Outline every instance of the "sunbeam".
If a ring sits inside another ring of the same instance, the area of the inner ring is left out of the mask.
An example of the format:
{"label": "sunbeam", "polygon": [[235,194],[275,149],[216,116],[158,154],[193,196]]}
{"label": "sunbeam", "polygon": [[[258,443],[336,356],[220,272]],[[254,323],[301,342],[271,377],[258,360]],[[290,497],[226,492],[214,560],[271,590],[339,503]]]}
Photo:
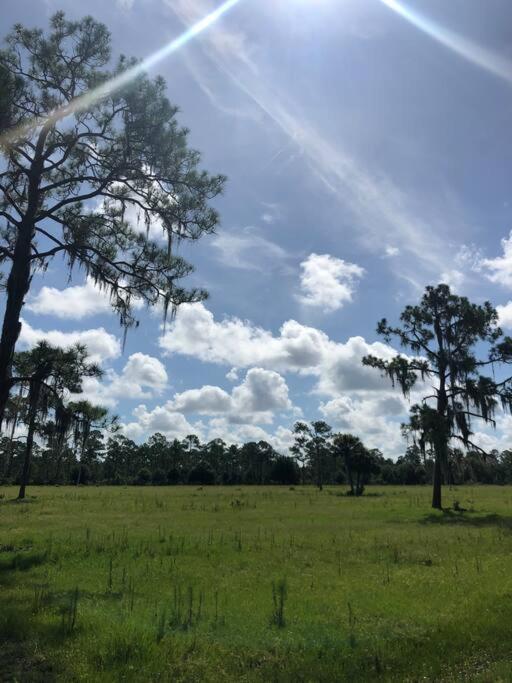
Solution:
{"label": "sunbeam", "polygon": [[184,46],[192,39],[214,24],[218,19],[242,0],[227,0],[217,8],[189,28],[176,38],[131,68],[101,85],[76,98],[60,109],[53,112],[46,116],[35,119],[23,125],[5,132],[0,138],[0,144],[6,145],[22,136],[35,126],[42,125],[51,117],[61,118],[86,109],[96,102],[109,95],[125,85],[139,74],[149,69]]}
{"label": "sunbeam", "polygon": [[385,5],[413,25],[431,37],[463,58],[500,78],[512,83],[512,62],[442,26],[438,23],[409,8],[398,0],[379,0]]}

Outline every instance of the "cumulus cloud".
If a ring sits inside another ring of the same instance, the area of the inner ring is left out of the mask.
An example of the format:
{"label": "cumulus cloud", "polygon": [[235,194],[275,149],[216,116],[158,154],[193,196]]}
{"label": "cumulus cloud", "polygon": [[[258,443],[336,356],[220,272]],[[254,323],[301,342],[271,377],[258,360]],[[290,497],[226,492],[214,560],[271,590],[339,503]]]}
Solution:
{"label": "cumulus cloud", "polygon": [[156,358],[142,353],[138,352],[131,355],[128,360],[123,371],[123,375],[129,380],[135,383],[153,388],[157,391],[163,390],[167,383],[168,378],[166,370],[161,361]]}
{"label": "cumulus cloud", "polygon": [[337,430],[348,432],[360,437],[368,447],[381,449],[386,455],[398,456],[404,452],[404,444],[400,428],[400,423],[405,420],[408,406],[402,398],[396,395],[389,394],[377,397],[368,395],[356,398],[347,396],[343,396],[321,404],[320,411],[327,421]]}
{"label": "cumulus cloud", "polygon": [[228,444],[236,444],[240,445],[249,441],[267,441],[278,453],[287,454],[293,442],[293,435],[290,429],[279,425],[274,431],[269,431],[257,424],[245,423],[236,424],[232,422],[225,416],[212,417],[206,424],[201,421],[191,422],[181,413],[174,411],[168,404],[149,411],[146,405],[139,405],[133,412],[134,420],[123,424],[121,428],[126,436],[137,441],[145,440],[149,435],[159,432],[171,439],[182,439],[191,434],[197,435],[202,441],[207,442],[216,439],[221,439]]}
{"label": "cumulus cloud", "polygon": [[280,426],[272,433],[258,425],[248,424],[234,425],[230,423],[224,418],[213,418],[208,424],[206,433],[208,441],[219,438],[228,443],[242,444],[251,441],[266,441],[278,452],[286,455],[293,443],[294,439],[293,435],[290,429]]}
{"label": "cumulus cloud", "polygon": [[191,434],[195,434],[202,439],[201,425],[197,423],[193,425],[188,422],[184,415],[173,411],[164,406],[157,407],[152,410],[148,410],[146,405],[141,404],[132,412],[136,420],[122,425],[122,430],[125,435],[135,440],[139,440],[146,437],[151,434],[159,432],[172,439],[182,439]]}
{"label": "cumulus cloud", "polygon": [[230,412],[232,405],[232,400],[230,395],[220,387],[207,385],[197,389],[192,389],[175,395],[174,398],[168,405],[174,410],[186,413],[195,413],[207,415]]}
{"label": "cumulus cloud", "polygon": [[364,275],[364,269],[359,266],[327,254],[321,255],[313,253],[301,264],[301,288],[303,293],[298,298],[304,305],[321,308],[326,313],[333,312],[342,308],[344,304],[352,301],[355,289],[356,281]]}
{"label": "cumulus cloud", "polygon": [[169,410],[187,414],[194,413],[201,415],[225,415],[228,421],[234,423],[272,423],[276,411],[288,411],[293,408],[289,395],[288,387],[283,377],[276,372],[260,368],[251,368],[247,373],[243,383],[233,388],[231,395],[219,387],[209,385],[176,394],[166,405]]}
{"label": "cumulus cloud", "polygon": [[[188,422],[188,416],[209,417],[207,439],[220,438],[233,443],[237,443],[245,439],[254,440],[266,439],[267,435],[259,425],[273,423],[276,413],[292,411],[293,407],[285,380],[278,373],[260,368],[251,368],[242,383],[233,389],[230,394],[219,387],[209,385],[175,394],[173,398],[162,405],[150,410],[144,405],[139,406],[132,415],[137,419],[125,426],[125,433],[138,438],[153,431],[158,431],[179,438],[189,433],[197,433],[205,428],[202,422]],[[280,432],[281,441],[284,437],[284,433]]]}
{"label": "cumulus cloud", "polygon": [[292,406],[289,396],[288,387],[283,377],[276,372],[259,368],[252,368],[248,372],[243,383],[234,389],[232,395],[235,412],[239,412],[243,414],[260,413],[266,413],[277,411],[290,410]]}
{"label": "cumulus cloud", "polygon": [[109,312],[111,308],[109,298],[106,292],[100,290],[94,283],[92,279],[88,278],[85,284],[80,286],[72,286],[62,289],[44,286],[33,299],[27,302],[26,307],[29,311],[38,314],[52,315],[62,319],[81,319],[88,316]]}
{"label": "cumulus cloud", "polygon": [[80,396],[95,404],[99,404],[109,408],[114,408],[120,400],[146,399],[161,394],[167,384],[168,378],[165,367],[157,358],[141,353],[134,353],[129,358],[120,375],[111,369],[107,370],[104,377],[100,380],[95,378],[85,378],[83,384],[83,391]]}
{"label": "cumulus cloud", "polygon": [[285,322],[276,336],[269,331],[237,318],[226,318],[218,322],[203,303],[180,306],[177,316],[159,342],[164,353],[186,355],[203,361],[230,367],[234,365],[239,368],[255,366],[280,372],[291,372],[318,377],[317,391],[330,395],[337,395],[340,391],[351,390],[381,389],[389,386],[378,372],[361,364],[361,358],[368,353],[386,358],[392,357],[395,353],[388,345],[378,342],[369,344],[361,337],[351,337],[344,343],[334,342],[323,332],[315,328],[305,326],[293,320]]}
{"label": "cumulus cloud", "polygon": [[66,332],[55,330],[46,331],[32,327],[28,322],[22,319],[22,327],[19,339],[19,342],[22,347],[31,348],[36,345],[39,341],[45,341],[54,346],[66,348],[78,343],[86,345],[91,361],[101,363],[107,360],[117,358],[121,352],[121,345],[119,339],[106,331],[103,327],[86,330]]}
{"label": "cumulus cloud", "polygon": [[[92,278],[88,278],[83,285],[72,286],[61,289],[43,286],[34,298],[27,302],[26,308],[36,314],[51,315],[60,319],[78,320],[90,316],[112,312],[112,307],[108,293],[95,284]],[[143,302],[139,300],[133,300],[132,304],[134,308],[140,308]]]}
{"label": "cumulus cloud", "polygon": [[378,342],[370,344],[362,337],[350,337],[346,343],[331,344],[324,357],[319,372],[319,378],[316,390],[320,394],[336,396],[344,392],[371,391],[385,391],[389,389],[389,380],[382,377],[377,370],[362,365],[362,358],[367,355],[374,355],[386,359],[390,359],[396,355],[395,351],[385,344]]}

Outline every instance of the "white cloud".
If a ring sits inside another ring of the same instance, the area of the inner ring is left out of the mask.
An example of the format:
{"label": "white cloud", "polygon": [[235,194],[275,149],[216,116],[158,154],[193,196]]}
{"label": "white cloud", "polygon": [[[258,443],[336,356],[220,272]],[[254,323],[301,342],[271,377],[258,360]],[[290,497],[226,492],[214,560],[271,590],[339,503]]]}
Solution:
{"label": "white cloud", "polygon": [[275,412],[288,411],[293,408],[289,395],[288,387],[283,377],[276,372],[260,368],[251,368],[247,373],[243,382],[232,390],[231,395],[219,387],[209,385],[176,394],[166,405],[167,409],[176,412],[181,412],[185,414],[195,413],[201,415],[225,415],[227,420],[233,423],[269,423],[273,422]]}
{"label": "white cloud", "polygon": [[[26,307],[32,313],[50,315],[62,319],[79,320],[89,316],[113,312],[112,307],[108,293],[97,285],[91,278],[87,278],[85,284],[67,287],[63,289],[44,286],[35,297],[27,302]],[[143,303],[139,300],[133,300],[132,304],[135,309],[140,308]]]}
{"label": "white cloud", "polygon": [[196,434],[204,443],[219,438],[229,444],[241,444],[251,441],[267,441],[278,453],[287,454],[293,442],[293,435],[290,429],[279,425],[274,431],[270,432],[256,424],[244,423],[237,424],[222,416],[211,418],[207,424],[200,422],[191,422],[181,413],[173,411],[168,405],[149,410],[145,405],[139,405],[133,412],[134,420],[122,425],[122,431],[127,437],[140,441],[157,432],[162,433],[170,439],[182,439],[191,434]]}
{"label": "white cloud", "polygon": [[182,414],[170,410],[164,406],[157,407],[150,411],[142,404],[137,407],[132,413],[136,419],[132,422],[122,425],[122,430],[126,436],[135,440],[139,440],[157,432],[161,433],[172,439],[182,439],[191,434],[195,434],[202,439],[201,424],[191,425]]}
{"label": "white cloud", "polygon": [[129,358],[120,375],[111,369],[107,370],[104,377],[100,380],[93,378],[84,378],[82,398],[86,398],[94,404],[99,404],[109,408],[115,407],[120,400],[146,399],[161,394],[167,385],[168,377],[165,367],[158,359],[142,353],[134,353]]}
{"label": "white cloud", "polygon": [[315,328],[305,326],[293,320],[285,322],[276,336],[269,331],[237,318],[226,318],[218,323],[203,303],[181,306],[174,321],[170,324],[165,334],[160,337],[159,343],[164,353],[186,355],[203,361],[230,367],[235,366],[241,368],[255,366],[280,372],[292,372],[316,376],[318,380],[317,391],[327,395],[338,395],[340,391],[373,389],[378,390],[389,386],[376,370],[362,366],[361,358],[368,353],[389,358],[396,353],[388,346],[379,342],[370,344],[361,337],[351,337],[344,343],[334,342],[323,332]]}
{"label": "white cloud", "polygon": [[123,371],[123,375],[127,380],[140,385],[150,387],[160,393],[166,386],[168,379],[167,373],[165,367],[157,358],[138,352],[131,355],[128,360]]}
{"label": "white cloud", "polygon": [[[293,408],[285,380],[278,373],[260,368],[251,368],[247,373],[244,381],[229,394],[220,387],[209,385],[175,394],[173,398],[165,403],[150,410],[144,405],[140,405],[133,413],[135,420],[123,426],[126,434],[138,439],[157,430],[181,439],[185,435],[203,430],[204,426],[202,422],[189,422],[186,416],[194,415],[210,418],[208,440],[219,437],[232,443],[242,441],[246,438],[260,440],[269,436],[257,425],[273,423],[276,413],[290,412]],[[282,440],[285,434],[278,429],[277,432]]]}
{"label": "white cloud", "polygon": [[400,250],[399,248],[395,246],[387,245],[384,250],[385,256],[390,257],[394,257],[399,255],[400,254]]}
{"label": "white cloud", "polygon": [[277,372],[260,368],[252,368],[248,372],[244,381],[240,386],[234,388],[232,395],[233,399],[233,406],[235,413],[247,414],[256,413],[264,414],[279,411],[290,410],[292,406],[289,396],[288,387],[283,377]]}
{"label": "white cloud", "polygon": [[35,297],[27,302],[26,307],[29,311],[38,314],[52,315],[62,319],[73,319],[77,320],[89,316],[112,311],[108,294],[95,285],[92,279],[88,278],[85,284],[80,286],[72,286],[62,289],[44,286]]}
{"label": "white cloud", "polygon": [[46,331],[34,328],[26,321],[22,319],[22,326],[19,340],[19,344],[24,347],[32,348],[40,341],[45,341],[54,346],[66,348],[78,343],[86,345],[91,361],[100,363],[110,359],[117,358],[121,353],[121,345],[119,339],[106,331],[103,327],[86,330],[66,332],[55,330]]}
{"label": "white cloud", "polygon": [[195,413],[209,415],[220,413],[226,413],[230,411],[232,407],[232,400],[229,394],[219,387],[206,385],[198,389],[192,389],[175,395],[173,399],[168,405],[174,410],[186,413]]}
{"label": "white cloud", "polygon": [[510,329],[512,326],[512,301],[510,301],[504,305],[498,305],[496,308],[499,318],[499,323],[501,327]]}
{"label": "white cloud", "polygon": [[501,240],[501,244],[503,249],[503,255],[492,259],[482,259],[481,266],[488,271],[487,277],[491,282],[499,284],[506,287],[512,287],[512,230],[508,237]]}
{"label": "white cloud", "polygon": [[464,283],[466,278],[465,274],[461,271],[457,269],[450,269],[441,273],[440,277],[440,281],[445,284],[449,285],[453,292],[459,292],[461,288]]}
{"label": "white cloud", "polygon": [[362,365],[362,357],[371,354],[382,358],[389,359],[396,355],[395,351],[381,342],[369,343],[362,337],[350,337],[346,343],[332,343],[327,349],[318,372],[319,378],[316,391],[320,394],[336,397],[345,392],[372,391],[388,391],[390,383],[388,379],[381,376],[380,372],[375,369]]}
{"label": "white cloud", "polygon": [[346,302],[351,302],[354,293],[356,280],[362,277],[365,270],[359,266],[327,254],[321,255],[313,253],[301,264],[301,286],[303,293],[299,298],[304,305],[321,308],[325,312],[331,312],[341,309]]}
{"label": "white cloud", "polygon": [[239,380],[238,368],[234,367],[226,373],[226,379],[231,382],[235,382]]}
{"label": "white cloud", "polygon": [[356,399],[345,395],[320,405],[320,412],[336,431],[348,432],[360,437],[367,447],[378,448],[387,456],[397,456],[403,454],[405,448],[400,428],[400,421],[406,421],[407,413],[407,404],[400,396],[389,394],[377,397],[368,395]]}
{"label": "white cloud", "polygon": [[266,441],[278,452],[287,456],[290,447],[293,445],[294,438],[290,429],[280,426],[272,433],[257,425],[251,424],[246,424],[234,425],[230,423],[224,418],[216,418],[209,421],[207,428],[207,439],[212,440],[216,438],[220,438],[229,444],[233,443],[240,444],[246,443],[250,441]]}

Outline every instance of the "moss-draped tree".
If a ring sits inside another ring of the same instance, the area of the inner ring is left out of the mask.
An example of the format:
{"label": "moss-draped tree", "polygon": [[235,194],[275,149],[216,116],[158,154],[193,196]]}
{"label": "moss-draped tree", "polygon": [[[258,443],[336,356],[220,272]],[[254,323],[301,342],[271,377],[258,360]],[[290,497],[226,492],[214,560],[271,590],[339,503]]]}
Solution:
{"label": "moss-draped tree", "polygon": [[[442,507],[441,489],[444,470],[447,466],[450,441],[460,442],[463,446],[484,452],[473,442],[472,422],[477,419],[495,426],[494,416],[498,406],[507,411],[512,410],[512,378],[506,375],[500,376],[500,367],[512,363],[512,338],[504,336],[498,324],[498,313],[489,302],[479,305],[452,293],[448,285],[428,286],[418,306],[406,306],[400,317],[401,326],[393,327],[384,318],[378,325],[377,331],[388,343],[395,339],[409,352],[408,356],[398,354],[389,361],[371,355],[363,358],[363,364],[379,369],[407,395],[423,380],[428,388],[420,403],[414,405],[411,410],[411,430],[421,435],[420,443],[432,445],[435,457],[434,464],[432,506],[438,509]],[[492,371],[492,376],[483,373],[487,370]]]}
{"label": "moss-draped tree", "polygon": [[[110,35],[105,26],[90,17],[69,22],[61,12],[52,16],[49,34],[15,25],[0,56],[0,236],[0,268],[6,276],[6,298],[0,344],[0,427],[12,384],[11,367],[15,346],[21,329],[20,314],[35,271],[46,268],[52,259],[62,256],[70,271],[77,265],[110,295],[111,303],[125,329],[134,324],[133,301],[142,300],[148,305],[162,305],[163,310],[203,299],[207,294],[201,289],[185,289],[180,283],[193,267],[175,253],[179,240],[195,240],[213,231],[218,223],[218,215],[210,203],[222,190],[225,178],[199,170],[200,155],[188,147],[188,131],[177,124],[177,110],[166,97],[164,80],[140,73],[118,87],[107,86],[136,63],[121,57],[113,71],[106,68],[110,60]],[[87,96],[101,86],[100,98]]]}

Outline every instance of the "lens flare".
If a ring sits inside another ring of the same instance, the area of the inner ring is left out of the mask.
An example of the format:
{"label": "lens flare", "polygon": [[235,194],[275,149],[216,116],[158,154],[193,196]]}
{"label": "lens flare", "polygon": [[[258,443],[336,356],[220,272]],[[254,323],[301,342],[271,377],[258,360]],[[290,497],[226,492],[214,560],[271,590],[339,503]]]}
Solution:
{"label": "lens flare", "polygon": [[379,0],[385,5],[420,30],[444,46],[450,49],[463,58],[498,77],[512,84],[512,62],[497,54],[465,38],[406,6],[398,0]]}
{"label": "lens flare", "polygon": [[206,30],[222,16],[242,0],[227,0],[217,8],[189,28],[176,38],[131,68],[101,85],[76,98],[60,109],[53,112],[47,116],[35,119],[28,123],[5,132],[0,138],[0,144],[7,145],[21,137],[35,126],[42,125],[51,118],[62,118],[77,112],[84,111],[96,102],[111,94],[125,85],[142,72],[146,71],[187,44],[192,39]]}

